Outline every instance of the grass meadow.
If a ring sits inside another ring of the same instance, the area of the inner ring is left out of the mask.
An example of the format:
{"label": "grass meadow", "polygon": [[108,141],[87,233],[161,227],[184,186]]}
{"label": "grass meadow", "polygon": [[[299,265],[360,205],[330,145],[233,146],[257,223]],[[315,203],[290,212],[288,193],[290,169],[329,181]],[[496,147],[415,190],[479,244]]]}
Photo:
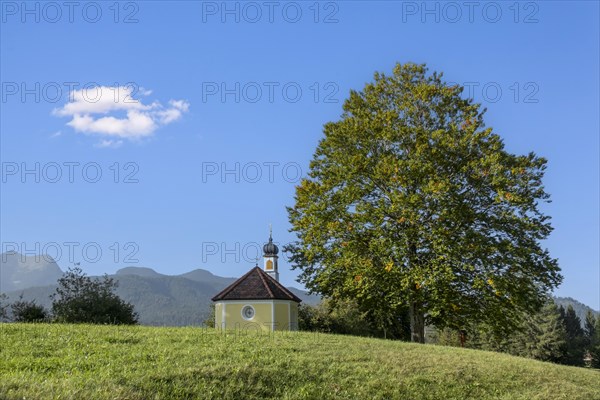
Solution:
{"label": "grass meadow", "polygon": [[102,326],[51,324],[0,324],[0,399],[323,399],[569,399],[600,399],[600,371],[551,364],[492,352],[336,335],[299,332],[260,334],[252,332],[223,332],[197,327]]}

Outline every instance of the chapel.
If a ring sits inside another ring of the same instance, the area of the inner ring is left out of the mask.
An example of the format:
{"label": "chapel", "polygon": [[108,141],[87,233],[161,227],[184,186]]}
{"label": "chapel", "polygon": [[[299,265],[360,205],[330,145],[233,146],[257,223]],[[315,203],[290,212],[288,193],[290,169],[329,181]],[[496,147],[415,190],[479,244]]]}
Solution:
{"label": "chapel", "polygon": [[301,300],[288,289],[279,282],[278,259],[279,248],[273,241],[271,231],[268,242],[263,246],[263,269],[257,265],[241,277],[212,298],[215,305],[215,329],[258,330],[273,331],[278,330],[298,330],[298,306]]}

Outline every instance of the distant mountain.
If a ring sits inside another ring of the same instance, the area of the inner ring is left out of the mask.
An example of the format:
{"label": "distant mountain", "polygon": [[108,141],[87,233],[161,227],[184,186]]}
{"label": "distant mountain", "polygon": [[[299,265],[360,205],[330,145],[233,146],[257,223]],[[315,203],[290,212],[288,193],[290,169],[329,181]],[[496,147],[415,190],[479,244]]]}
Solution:
{"label": "distant mountain", "polygon": [[199,282],[213,282],[221,284],[225,284],[226,286],[234,282],[238,278],[229,278],[217,276],[208,271],[201,269],[197,269],[178,276],[188,279]]}
{"label": "distant mountain", "polygon": [[570,297],[554,297],[554,300],[557,305],[562,305],[566,309],[568,305],[572,305],[576,314],[580,319],[583,325],[585,322],[585,317],[588,310],[592,311],[597,318],[600,317],[600,311],[595,310],[588,306]]}
{"label": "distant mountain", "polygon": [[55,261],[50,256],[25,256],[16,252],[8,252],[0,254],[0,292],[6,292],[38,286],[43,286],[56,281],[62,276],[63,272]]}
{"label": "distant mountain", "polygon": [[[208,270],[198,269],[179,275],[172,276],[168,275],[163,275],[149,268],[131,267],[127,267],[117,271],[115,277],[120,281],[124,275],[133,275],[148,278],[160,278],[164,279],[173,278],[184,279],[212,287],[214,290],[210,296],[211,298],[220,291],[234,282],[238,278],[228,277],[222,277],[215,275]],[[310,295],[305,291],[292,287],[287,287],[304,302],[308,304],[316,304],[321,300],[320,296],[314,295]]]}
{"label": "distant mountain", "polygon": [[209,282],[199,282],[177,276],[170,276],[164,275],[156,277],[118,274],[114,276],[119,283],[116,293],[125,300],[135,305],[135,310],[140,316],[140,323],[147,325],[168,325],[172,326],[187,325],[200,325],[208,316],[212,297],[227,285]]}
{"label": "distant mountain", "polygon": [[[119,285],[116,291],[118,295],[135,306],[135,311],[139,313],[141,323],[145,325],[166,325],[170,326],[199,325],[208,317],[212,297],[237,279],[218,276],[200,268],[181,275],[175,276],[161,274],[150,268],[140,267],[128,267],[119,270],[112,277],[118,281]],[[34,300],[50,309],[51,304],[50,295],[55,292],[57,279],[63,274],[54,262],[60,274],[42,274],[47,280],[39,279],[33,287],[19,287],[15,289],[3,290],[9,297],[9,301],[15,301],[22,293],[25,300]],[[307,304],[317,304],[320,300],[320,296],[310,295],[300,289],[288,288]],[[39,266],[39,270],[43,271],[47,268],[52,268]],[[2,262],[0,269],[4,270],[5,266]]]}
{"label": "distant mountain", "polygon": [[[132,303],[140,316],[140,323],[148,325],[200,325],[208,315],[212,297],[237,279],[232,277],[220,277],[206,270],[198,269],[179,275],[174,276],[161,274],[150,268],[140,267],[127,267],[117,271],[113,277],[120,283],[116,293],[127,301]],[[25,300],[34,300],[49,308],[51,304],[49,297],[55,290],[57,280],[64,274],[57,263],[48,256],[24,256],[16,252],[0,253],[0,292],[6,293],[13,302],[22,293]],[[554,297],[556,303],[565,307],[571,304],[583,323],[587,310],[592,310],[596,316],[600,316],[599,312],[572,298]],[[320,297],[292,287],[287,287],[306,304],[318,304]]]}
{"label": "distant mountain", "polygon": [[135,275],[145,277],[158,277],[167,276],[157,272],[150,268],[142,267],[126,267],[117,271],[115,275]]}

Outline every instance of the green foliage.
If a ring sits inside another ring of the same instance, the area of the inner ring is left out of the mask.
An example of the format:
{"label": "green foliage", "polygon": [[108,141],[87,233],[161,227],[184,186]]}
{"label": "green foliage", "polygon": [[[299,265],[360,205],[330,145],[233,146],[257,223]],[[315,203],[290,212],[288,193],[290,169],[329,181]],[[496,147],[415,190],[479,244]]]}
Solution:
{"label": "green foliage", "polygon": [[570,304],[574,309],[576,314],[583,323],[586,317],[587,313],[590,312],[596,317],[600,317],[600,312],[593,309],[587,305],[580,302],[570,297],[553,297],[554,301],[558,306],[562,306],[565,310]]}
{"label": "green foliage", "polygon": [[509,347],[509,353],[520,356],[558,363],[562,362],[567,339],[564,325],[557,307],[553,302],[549,302],[538,313],[525,317],[523,326],[516,330],[512,337],[512,342]]}
{"label": "green foliage", "polygon": [[[467,347],[507,353],[518,356],[568,365],[584,366],[584,351],[591,355],[595,350],[594,341],[586,342],[583,332],[579,325],[579,321],[572,308],[566,311],[549,299],[545,306],[538,313],[522,316],[520,325],[510,334],[500,336],[496,334],[486,324],[472,324],[467,330]],[[432,338],[432,343],[454,346],[459,346],[457,330],[447,328],[436,333]]]}
{"label": "green foliage", "polygon": [[21,298],[19,300],[11,304],[11,309],[12,317],[13,321],[18,322],[46,322],[49,318],[49,312],[41,305],[37,304],[35,300],[30,301],[26,301]]}
{"label": "green foliage", "polygon": [[[471,348],[502,352],[518,356],[557,363],[563,363],[566,343],[566,333],[562,318],[556,305],[553,301],[549,300],[540,311],[531,315],[525,315],[520,319],[521,323],[514,331],[507,335],[498,335],[485,324],[471,324],[466,331],[466,346]],[[458,331],[453,329],[445,328],[432,337],[432,342],[438,344],[456,346],[460,345]]]}
{"label": "green foliage", "polygon": [[299,330],[362,336],[387,338],[394,339],[407,339],[409,334],[407,315],[399,315],[395,323],[386,325],[385,330],[382,329],[375,318],[367,311],[361,311],[356,301],[351,299],[342,299],[335,301],[331,299],[325,299],[316,306],[301,304],[299,308]]}
{"label": "green foliage", "polygon": [[552,231],[548,216],[541,212],[539,205],[550,200],[542,184],[546,160],[533,154],[514,155],[506,151],[500,137],[484,125],[484,110],[470,99],[462,98],[463,87],[445,84],[440,73],[429,74],[425,65],[396,65],[390,77],[378,72],[362,91],[352,91],[344,104],[344,113],[339,121],[327,123],[310,165],[308,177],[296,188],[295,203],[287,212],[298,240],[284,248],[290,254],[293,267],[301,270],[300,280],[311,290],[334,299],[356,299],[361,310],[370,310],[380,328],[390,327],[400,314],[409,309],[412,341],[424,342],[424,324],[461,329],[476,321],[485,323],[498,334],[513,331],[523,314],[536,311],[543,305],[546,294],[562,281],[557,263],[540,244]]}
{"label": "green foliage", "polygon": [[8,310],[9,304],[7,303],[8,297],[5,293],[0,293],[0,322],[6,321],[8,317]]}
{"label": "green foliage", "polygon": [[313,306],[305,304],[300,304],[298,315],[299,329],[305,331],[355,335],[356,336],[379,336],[377,330],[373,327],[368,319],[366,314],[361,312],[355,302],[351,300],[343,300],[335,302],[330,299],[324,299],[317,305]]}
{"label": "green foliage", "polygon": [[592,340],[589,348],[590,360],[590,365],[591,367],[600,369],[600,318],[596,318],[595,333],[593,340]]}
{"label": "green foliage", "polygon": [[52,297],[52,310],[56,320],[60,322],[77,323],[116,324],[136,324],[138,318],[133,305],[124,301],[112,291],[118,286],[115,280],[105,275],[102,280],[97,278],[93,279],[88,277],[79,267],[69,269],[58,281],[58,287]]}
{"label": "green foliage", "polygon": [[563,322],[566,333],[566,345],[564,359],[563,363],[569,365],[580,366],[584,366],[585,339],[580,318],[577,316],[573,307],[570,304],[565,311],[561,305],[560,312],[563,317]]}
{"label": "green foliage", "polygon": [[584,335],[586,340],[586,345],[591,345],[595,339],[596,335],[596,319],[593,312],[590,310],[588,310],[585,317],[584,328]]}
{"label": "green foliage", "polygon": [[210,305],[209,309],[209,313],[205,320],[203,322],[203,326],[214,328],[215,326],[216,321],[215,316],[215,305],[214,303]]}
{"label": "green foliage", "polygon": [[[434,327],[431,327],[428,332],[426,336],[426,342],[433,344],[446,346],[461,347],[460,336],[460,331],[447,327],[439,329],[435,329]],[[498,351],[497,349],[493,349],[489,349],[493,351]],[[471,345],[466,347],[472,347]]]}
{"label": "green foliage", "polygon": [[560,314],[557,307],[553,302],[549,302],[540,312],[531,317],[527,318],[526,325],[523,334],[524,340],[522,341],[521,348],[517,355],[534,358],[540,360],[560,363],[562,361],[563,353],[567,338],[565,329],[560,318]]}
{"label": "green foliage", "polygon": [[2,356],[0,360],[0,399],[126,399],[131,400],[154,399],[288,399],[407,399],[474,400],[509,399],[547,400],[560,399],[598,399],[598,371],[562,366],[495,353],[439,346],[419,345],[394,341],[307,332],[276,332],[267,335],[220,333],[212,329],[188,328],[164,328],[136,326],[69,325],[57,324],[1,324]]}
{"label": "green foliage", "polygon": [[585,350],[588,361],[585,365],[590,366],[597,368],[600,363],[598,359],[599,352],[598,354],[597,346],[600,350],[600,344],[599,335],[597,331],[598,327],[598,321],[600,318],[595,318],[593,311],[588,310],[585,317],[585,321],[583,330],[584,334],[584,342]]}

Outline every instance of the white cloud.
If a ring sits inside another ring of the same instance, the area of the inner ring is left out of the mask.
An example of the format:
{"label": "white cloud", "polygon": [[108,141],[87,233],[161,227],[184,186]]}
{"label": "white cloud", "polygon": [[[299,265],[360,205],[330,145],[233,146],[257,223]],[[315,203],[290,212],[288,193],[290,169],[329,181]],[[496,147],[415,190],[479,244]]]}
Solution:
{"label": "white cloud", "polygon": [[170,100],[169,103],[172,106],[182,111],[183,112],[187,112],[189,108],[189,103],[183,100]]}
{"label": "white cloud", "polygon": [[102,148],[116,148],[120,147],[123,143],[123,140],[111,140],[103,139],[95,145],[95,147]]}
{"label": "white cloud", "polygon": [[56,132],[51,135],[50,134],[50,138],[54,138],[58,137],[62,135],[62,130],[61,132],[60,130]]}
{"label": "white cloud", "polygon": [[109,136],[113,136],[131,139],[140,138],[151,134],[156,130],[157,125],[152,117],[146,113],[135,111],[127,111],[127,118],[118,118],[110,116],[95,118],[88,114],[84,115],[74,114],[72,121],[66,123],[78,132],[89,133],[97,133]]}
{"label": "white cloud", "polygon": [[142,87],[140,87],[139,90],[140,95],[144,96],[148,96],[154,92],[151,90],[146,89]]}
{"label": "white cloud", "polygon": [[[93,88],[71,91],[69,102],[60,108],[53,110],[53,115],[72,117],[67,124],[77,132],[121,139],[135,140],[150,136],[160,127],[178,120],[189,110],[189,103],[183,100],[169,100],[169,107],[164,107],[157,101],[147,104],[133,97],[133,87],[119,87],[99,86]],[[106,140],[99,143],[98,147],[114,147],[113,144],[120,141]],[[144,96],[150,95],[153,91],[141,88],[138,91]]]}
{"label": "white cloud", "polygon": [[189,103],[182,100],[170,100],[169,104],[171,108],[164,110],[157,111],[156,113],[160,118],[161,123],[166,124],[174,121],[179,119],[183,113],[189,111]]}

